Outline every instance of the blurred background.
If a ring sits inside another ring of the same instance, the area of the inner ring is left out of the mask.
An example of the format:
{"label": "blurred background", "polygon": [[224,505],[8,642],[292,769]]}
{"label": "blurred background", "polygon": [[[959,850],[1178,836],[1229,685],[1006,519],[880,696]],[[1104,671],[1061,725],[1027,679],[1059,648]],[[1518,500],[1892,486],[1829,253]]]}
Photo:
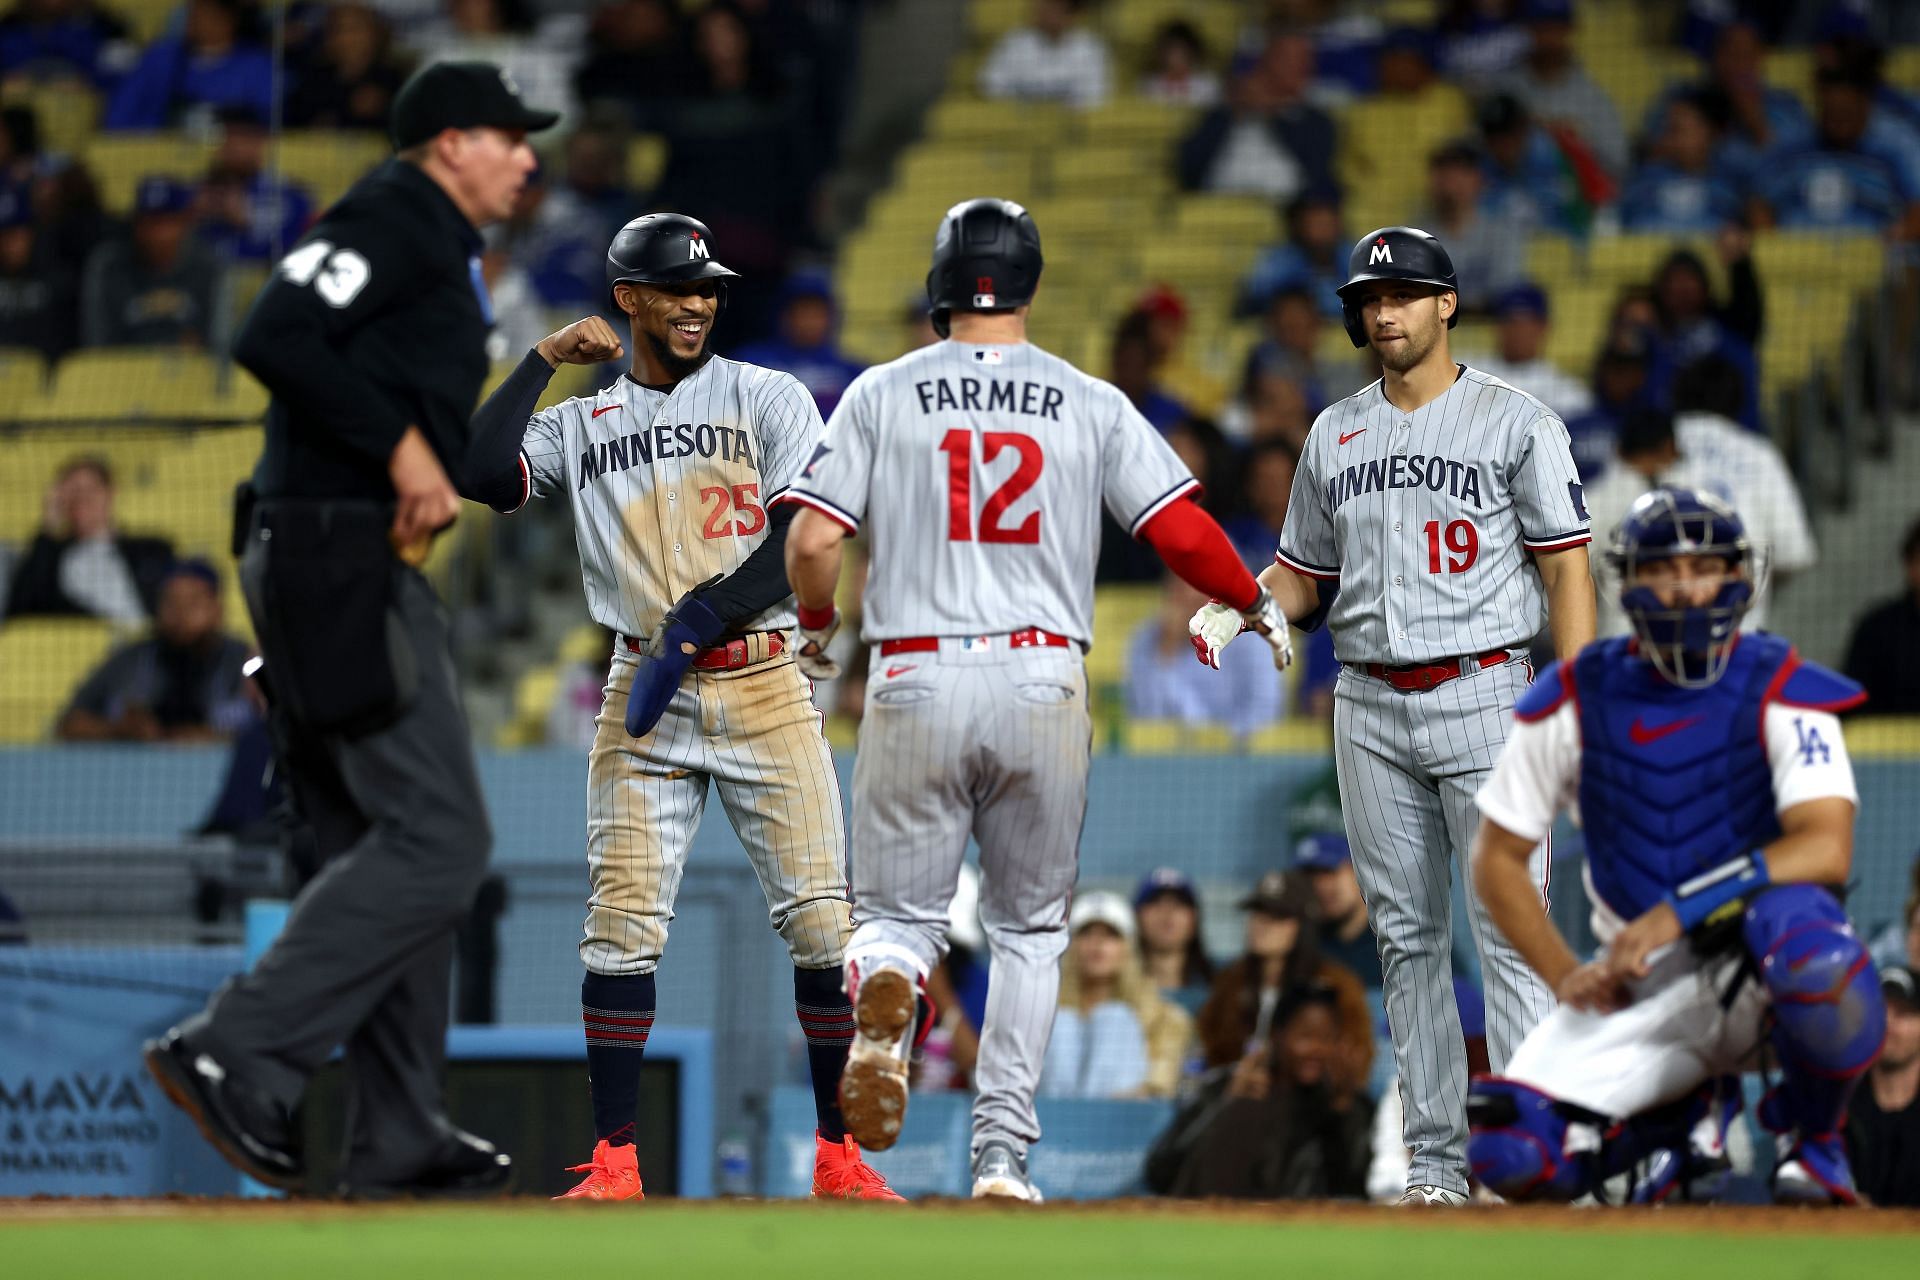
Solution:
{"label": "blurred background", "polygon": [[[1846,727],[1863,799],[1851,912],[1884,961],[1920,962],[1914,857],[1920,834],[1920,7],[1891,0],[583,0],[443,0],[270,4],[238,0],[14,0],[0,17],[0,1191],[143,1191],[223,1186],[132,1070],[133,1048],[241,962],[250,902],[283,897],[305,854],[277,822],[264,733],[240,672],[251,638],[228,550],[231,492],[256,459],[265,397],[226,352],[271,264],[386,152],[385,109],[410,68],[435,59],[486,57],[507,66],[530,101],[565,111],[516,215],[487,238],[498,377],[547,331],[605,306],[602,253],[623,221],[665,207],[704,218],[739,283],[715,339],[722,353],[793,371],[828,412],[856,372],[931,340],[922,288],[934,225],[953,202],[981,194],[1019,199],[1037,218],[1047,257],[1032,338],[1121,387],[1206,483],[1205,501],[1257,569],[1269,560],[1313,415],[1376,377],[1342,332],[1335,294],[1353,238],[1379,224],[1418,223],[1450,248],[1462,283],[1455,353],[1540,397],[1568,422],[1600,545],[1634,498],[1658,481],[1706,485],[1732,498],[1773,563],[1760,624],[1867,683],[1873,700]],[[1336,665],[1323,635],[1282,680],[1251,647],[1212,674],[1192,663],[1183,624],[1197,601],[1109,524],[1090,660],[1097,737],[1081,886],[1122,896],[1079,922],[1068,970],[1077,1061],[1051,1062],[1038,1179],[1057,1195],[1134,1189],[1148,1143],[1257,1041],[1272,1090],[1332,1085],[1379,1122],[1388,1184],[1397,1125],[1371,945],[1347,885],[1327,730]],[[567,510],[540,502],[508,519],[469,505],[428,565],[448,604],[495,830],[495,873],[461,941],[459,1021],[562,1032],[513,1052],[554,1055],[574,1128],[585,1086],[576,1058],[585,762],[610,639],[586,622]],[[801,1037],[785,1011],[785,962],[737,843],[716,813],[698,839],[660,983],[660,1019],[694,1046],[662,1087],[707,1092],[706,1128],[681,1126],[661,1189],[804,1192],[808,1145]],[[925,1062],[914,1139],[881,1164],[904,1190],[951,1190],[986,962],[965,901],[955,907],[954,1005]],[[1370,1005],[1355,1045],[1318,1050],[1313,946]],[[819,693],[845,777],[860,713],[866,654],[846,638],[848,677]],[[1571,936],[1588,941],[1573,831],[1555,841],[1554,913]],[[1287,1027],[1240,1024],[1250,975],[1285,971]],[[1104,1005],[1131,1008],[1145,1064],[1087,1048]],[[1460,921],[1460,990],[1471,1039],[1476,972]],[[617,372],[562,368],[548,402]],[[1292,919],[1302,943],[1277,944],[1262,922]]]}

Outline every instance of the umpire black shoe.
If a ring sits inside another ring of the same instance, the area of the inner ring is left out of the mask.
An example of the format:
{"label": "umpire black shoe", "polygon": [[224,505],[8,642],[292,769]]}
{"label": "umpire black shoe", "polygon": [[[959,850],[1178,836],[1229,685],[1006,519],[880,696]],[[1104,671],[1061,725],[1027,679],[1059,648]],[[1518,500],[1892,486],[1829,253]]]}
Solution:
{"label": "umpire black shoe", "polygon": [[405,1181],[395,1183],[350,1176],[340,1184],[339,1195],[351,1199],[450,1199],[486,1197],[506,1191],[513,1177],[512,1159],[486,1140],[457,1129],[452,1130],[422,1170]]}
{"label": "umpire black shoe", "polygon": [[203,1136],[230,1164],[258,1182],[292,1192],[304,1187],[305,1171],[297,1150],[290,1118],[285,1111],[233,1075],[211,1055],[190,1045],[177,1028],[143,1045],[144,1063],[167,1096],[193,1119]]}

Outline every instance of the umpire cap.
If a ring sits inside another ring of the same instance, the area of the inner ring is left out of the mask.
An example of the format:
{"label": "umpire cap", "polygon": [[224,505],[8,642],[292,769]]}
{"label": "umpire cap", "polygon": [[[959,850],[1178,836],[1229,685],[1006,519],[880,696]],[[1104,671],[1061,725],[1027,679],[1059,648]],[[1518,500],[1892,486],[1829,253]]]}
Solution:
{"label": "umpire cap", "polygon": [[[1388,280],[1427,284],[1441,290],[1457,292],[1454,267],[1444,247],[1432,234],[1412,226],[1392,226],[1379,229],[1357,240],[1349,256],[1348,280],[1336,290],[1342,302],[1342,313],[1346,330],[1355,348],[1368,346],[1360,307],[1358,286],[1370,281]],[[1451,329],[1458,319],[1458,307],[1446,322]]]}
{"label": "umpire cap", "polygon": [[[704,222],[682,214],[668,212],[647,214],[628,222],[614,237],[606,253],[606,273],[610,300],[614,286],[622,282],[673,285],[706,279],[722,281],[740,277],[713,257],[712,234]],[[719,287],[724,298],[724,282]]]}
{"label": "umpire cap", "polygon": [[1043,267],[1039,232],[1030,214],[1016,202],[994,198],[978,198],[958,203],[947,212],[937,230],[927,288],[932,326],[941,338],[948,337],[950,313],[955,310],[982,311],[1010,310],[1031,302]]}
{"label": "umpire cap", "polygon": [[445,129],[498,128],[502,130],[536,132],[552,127],[559,119],[558,112],[539,110],[526,104],[509,74],[496,64],[480,61],[458,61],[433,64],[414,73],[396,94],[390,114],[390,136],[397,150],[404,150],[432,138]]}

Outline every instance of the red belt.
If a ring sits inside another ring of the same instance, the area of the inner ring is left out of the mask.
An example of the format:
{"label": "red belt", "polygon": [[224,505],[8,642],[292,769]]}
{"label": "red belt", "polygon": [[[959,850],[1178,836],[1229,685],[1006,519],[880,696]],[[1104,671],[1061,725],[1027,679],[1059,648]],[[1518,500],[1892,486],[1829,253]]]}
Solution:
{"label": "red belt", "polygon": [[[694,670],[736,670],[753,664],[747,639],[741,636],[698,652],[690,665]],[[767,633],[766,661],[783,653],[786,645],[784,633],[775,631]],[[646,641],[630,636],[621,636],[622,642],[629,651],[639,653],[644,651]]]}
{"label": "red belt", "polygon": [[[1026,628],[997,638],[1003,640],[1010,649],[1033,647],[1070,647],[1072,642],[1066,637],[1034,628]],[[879,643],[882,657],[903,653],[936,651],[940,648],[942,638],[929,636],[885,640]],[[983,637],[956,637],[988,648],[996,637]]]}
{"label": "red belt", "polygon": [[1502,665],[1512,658],[1506,649],[1497,649],[1468,658],[1456,657],[1443,659],[1430,663],[1405,666],[1388,666],[1376,663],[1357,664],[1369,675],[1382,680],[1403,691],[1417,691],[1429,689],[1465,674],[1462,665],[1471,659],[1480,668]]}

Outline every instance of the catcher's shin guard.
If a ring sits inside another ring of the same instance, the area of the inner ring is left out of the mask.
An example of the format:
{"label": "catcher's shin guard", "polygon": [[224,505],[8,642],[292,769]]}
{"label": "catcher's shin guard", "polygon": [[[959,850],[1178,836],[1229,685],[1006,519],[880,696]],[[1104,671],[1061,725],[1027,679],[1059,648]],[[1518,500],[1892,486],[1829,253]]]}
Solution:
{"label": "catcher's shin guard", "polygon": [[1466,1101],[1470,1130],[1467,1152],[1471,1172],[1480,1183],[1507,1200],[1571,1201],[1590,1190],[1594,1184],[1593,1165],[1601,1147],[1602,1131],[1547,1094],[1519,1082],[1496,1077],[1474,1079]]}

